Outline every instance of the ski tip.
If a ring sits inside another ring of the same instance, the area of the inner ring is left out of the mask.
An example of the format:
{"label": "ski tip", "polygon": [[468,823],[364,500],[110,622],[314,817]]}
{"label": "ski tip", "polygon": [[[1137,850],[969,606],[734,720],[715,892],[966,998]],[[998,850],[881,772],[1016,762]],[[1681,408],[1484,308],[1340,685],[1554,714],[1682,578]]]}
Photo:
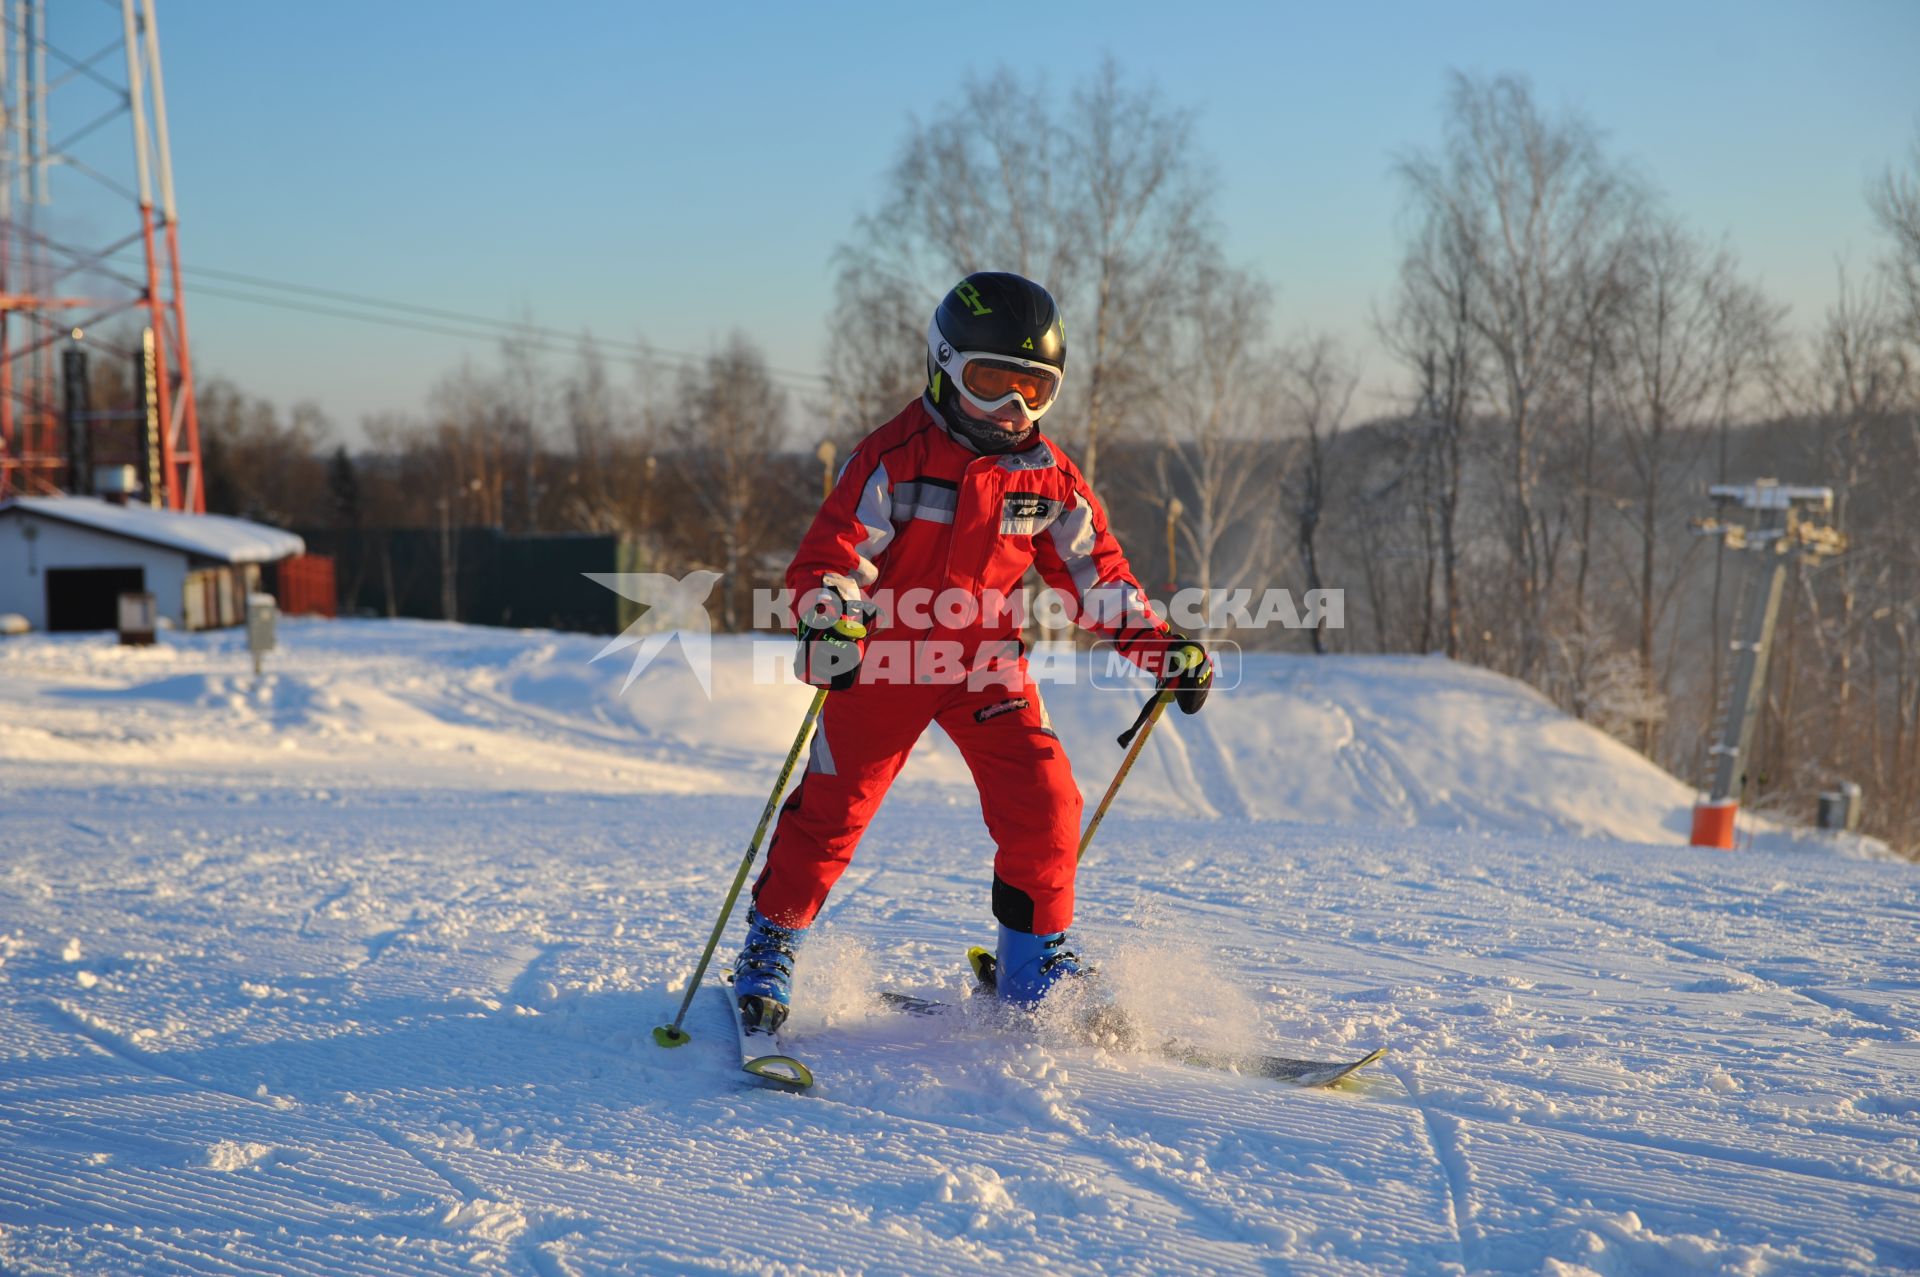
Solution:
{"label": "ski tip", "polygon": [[742,1065],[743,1070],[759,1078],[796,1090],[803,1090],[811,1087],[814,1083],[813,1075],[806,1065],[794,1058],[783,1055],[767,1055],[744,1061]]}
{"label": "ski tip", "polygon": [[1292,1079],[1298,1084],[1312,1088],[1321,1088],[1338,1086],[1348,1081],[1361,1069],[1383,1058],[1387,1053],[1387,1047],[1378,1047],[1350,1063],[1330,1066],[1321,1070],[1304,1073]]}
{"label": "ski tip", "polygon": [[992,990],[996,984],[996,954],[991,950],[978,945],[967,948],[967,959],[977,984],[986,989]]}
{"label": "ski tip", "polygon": [[653,1041],[659,1046],[669,1048],[681,1046],[691,1041],[691,1035],[676,1025],[667,1024],[658,1026],[652,1030]]}

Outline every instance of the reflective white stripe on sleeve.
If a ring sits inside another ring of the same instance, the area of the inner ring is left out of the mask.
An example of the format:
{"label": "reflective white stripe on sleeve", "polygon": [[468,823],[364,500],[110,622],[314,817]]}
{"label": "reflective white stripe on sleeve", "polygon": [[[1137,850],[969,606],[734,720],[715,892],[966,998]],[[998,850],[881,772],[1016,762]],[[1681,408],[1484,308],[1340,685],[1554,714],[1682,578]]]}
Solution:
{"label": "reflective white stripe on sleeve", "polygon": [[1082,601],[1086,600],[1088,593],[1098,582],[1098,567],[1093,557],[1097,542],[1093,509],[1083,496],[1075,493],[1071,508],[1059,516],[1048,529],[1048,534]]}
{"label": "reflective white stripe on sleeve", "polygon": [[1080,624],[1084,627],[1103,630],[1142,625],[1151,627],[1154,623],[1146,597],[1141,589],[1132,582],[1123,578],[1109,582],[1083,594]]}
{"label": "reflective white stripe on sleeve", "polygon": [[882,554],[895,536],[892,520],[892,485],[884,464],[875,467],[862,489],[855,515],[865,534],[854,550],[858,558],[851,574],[828,573],[823,576],[823,583],[835,589],[848,601],[860,600],[877,579],[878,567],[874,561]]}
{"label": "reflective white stripe on sleeve", "polygon": [[1155,625],[1146,595],[1134,581],[1121,577],[1101,583],[1099,566],[1094,556],[1098,538],[1092,505],[1082,494],[1075,493],[1071,508],[1059,516],[1046,530],[1073,584],[1080,604],[1079,624],[1085,628],[1108,632],[1133,625]]}

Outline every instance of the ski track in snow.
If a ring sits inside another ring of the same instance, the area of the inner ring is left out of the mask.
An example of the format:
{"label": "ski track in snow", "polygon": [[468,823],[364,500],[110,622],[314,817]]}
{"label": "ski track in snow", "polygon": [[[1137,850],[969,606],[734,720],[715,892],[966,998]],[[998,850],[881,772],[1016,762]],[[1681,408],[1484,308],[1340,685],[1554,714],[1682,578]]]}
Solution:
{"label": "ski track in snow", "polygon": [[[0,643],[0,1270],[23,1273],[1007,1273],[1890,1273],[1920,1270],[1920,902],[1912,867],[1788,850],[1729,855],[1579,836],[1624,824],[1661,836],[1660,780],[1625,770],[1617,794],[1574,805],[1460,745],[1457,775],[1396,734],[1409,697],[1551,733],[1558,769],[1583,749],[1526,696],[1436,662],[1249,663],[1250,692],[1298,720],[1238,716],[1230,691],[1197,720],[1169,714],[1146,785],[1108,817],[1082,878],[1080,946],[1124,983],[1121,1001],[1153,1028],[1221,1048],[1344,1057],[1383,1042],[1392,1054],[1336,1092],[1308,1092],[954,1017],[915,1020],[874,1006],[880,987],[964,999],[963,947],[991,940],[989,844],[950,747],[935,739],[910,765],[805,950],[793,1040],[820,1080],[806,1096],[765,1089],[738,1075],[720,1008],[697,998],[687,1048],[659,1050],[648,1031],[673,1015],[798,712],[788,692],[726,690],[709,708],[651,671],[627,702],[610,695],[624,671],[585,665],[598,640],[438,626],[291,623],[271,679],[250,689],[233,636],[176,637],[146,653],[64,638]],[[1105,786],[1131,699],[1063,689],[1047,697],[1089,792]],[[1581,767],[1627,766],[1603,743]],[[1309,824],[1299,807],[1317,786],[1326,814]]]}

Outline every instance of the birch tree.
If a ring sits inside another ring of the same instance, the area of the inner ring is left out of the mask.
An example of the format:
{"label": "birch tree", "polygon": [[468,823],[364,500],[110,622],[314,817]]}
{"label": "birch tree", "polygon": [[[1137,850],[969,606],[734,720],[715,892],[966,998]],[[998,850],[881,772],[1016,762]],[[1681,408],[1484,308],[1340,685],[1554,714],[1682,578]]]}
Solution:
{"label": "birch tree", "polygon": [[1623,509],[1639,547],[1635,581],[1638,606],[1637,649],[1642,677],[1653,687],[1655,631],[1664,600],[1660,595],[1660,554],[1667,518],[1661,506],[1664,481],[1676,470],[1686,468],[1709,437],[1705,430],[1716,402],[1726,345],[1739,334],[1724,327],[1721,297],[1734,286],[1734,265],[1726,251],[1710,251],[1669,216],[1648,216],[1631,231],[1620,259],[1620,299],[1614,315],[1613,399],[1621,425],[1624,450],[1638,484],[1634,502]]}
{"label": "birch tree", "polygon": [[1471,255],[1466,315],[1488,362],[1488,400],[1507,430],[1508,554],[1518,639],[1513,665],[1523,677],[1534,671],[1543,652],[1546,592],[1552,567],[1553,537],[1539,507],[1540,438],[1557,394],[1565,390],[1566,355],[1579,324],[1578,287],[1593,251],[1619,233],[1630,187],[1603,154],[1592,126],[1576,115],[1552,120],[1536,106],[1526,81],[1511,76],[1484,80],[1455,75],[1447,105],[1444,143],[1438,151],[1417,153],[1399,166],[1415,212],[1445,228],[1448,241]]}
{"label": "birch tree", "polygon": [[1272,537],[1274,509],[1262,472],[1271,455],[1275,424],[1264,341],[1270,297],[1267,287],[1248,273],[1209,262],[1184,292],[1171,326],[1170,347],[1176,374],[1153,389],[1149,402],[1158,421],[1162,447],[1158,456],[1159,502],[1180,499],[1182,511],[1176,531],[1194,582],[1203,592],[1244,586],[1266,560]]}
{"label": "birch tree", "polygon": [[924,384],[924,334],[934,303],[961,277],[978,270],[1016,271],[1047,286],[1066,313],[1069,371],[1049,428],[1077,445],[1082,472],[1095,483],[1102,445],[1139,425],[1141,394],[1165,370],[1164,338],[1180,296],[1210,252],[1209,187],[1195,153],[1190,116],[1125,76],[1110,59],[1061,106],[1008,68],[967,84],[934,121],[912,121],[877,211],[863,216],[836,256],[830,380],[847,435],[864,433],[899,410]]}
{"label": "birch tree", "polygon": [[1430,506],[1439,565],[1441,644],[1448,658],[1461,657],[1463,617],[1459,517],[1464,471],[1464,439],[1472,409],[1480,390],[1482,358],[1472,319],[1474,264],[1479,255],[1467,237],[1473,228],[1437,209],[1424,209],[1414,240],[1402,260],[1395,306],[1388,317],[1375,323],[1385,345],[1415,378],[1414,416],[1432,436],[1426,502]]}
{"label": "birch tree", "polygon": [[[1325,334],[1303,337],[1295,350],[1283,362],[1280,394],[1289,423],[1302,435],[1304,445],[1295,480],[1295,505],[1299,549],[1306,592],[1325,589],[1316,538],[1326,510],[1332,450],[1343,427],[1358,379],[1337,343]],[[1327,650],[1323,620],[1314,626],[1312,642],[1315,653],[1324,654]]]}

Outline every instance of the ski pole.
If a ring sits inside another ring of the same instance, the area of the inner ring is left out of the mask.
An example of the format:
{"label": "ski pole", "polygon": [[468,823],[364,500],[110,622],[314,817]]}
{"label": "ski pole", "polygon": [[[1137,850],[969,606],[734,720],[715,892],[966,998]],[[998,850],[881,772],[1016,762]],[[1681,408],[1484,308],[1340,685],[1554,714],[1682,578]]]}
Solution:
{"label": "ski pole", "polygon": [[686,993],[672,1022],[655,1028],[652,1036],[658,1045],[665,1047],[684,1045],[691,1037],[681,1026],[727,924],[740,892],[801,752],[814,729],[829,690],[823,686],[817,690],[776,781],[700,960],[690,979]]}
{"label": "ski pole", "polygon": [[1118,743],[1129,748],[1106,792],[1096,809],[1080,841],[1076,860],[1082,859],[1111,803],[1142,749],[1154,725],[1175,693],[1163,687],[1156,691],[1143,707],[1131,727],[1117,738]]}

